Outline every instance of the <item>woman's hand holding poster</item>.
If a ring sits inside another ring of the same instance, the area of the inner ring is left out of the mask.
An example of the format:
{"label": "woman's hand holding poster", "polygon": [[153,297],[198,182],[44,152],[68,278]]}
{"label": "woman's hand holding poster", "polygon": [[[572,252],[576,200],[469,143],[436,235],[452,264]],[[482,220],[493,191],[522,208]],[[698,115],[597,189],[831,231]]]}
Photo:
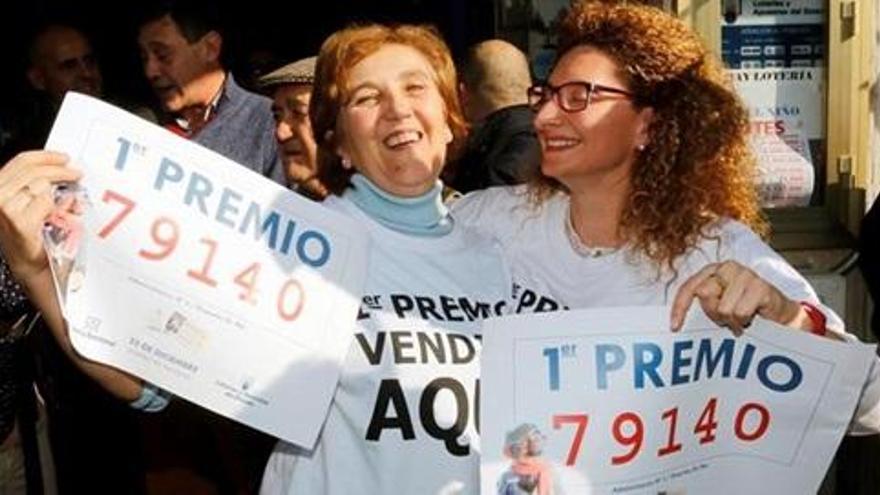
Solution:
{"label": "woman's hand holding poster", "polygon": [[667,307],[641,307],[547,313],[490,320],[484,326],[481,396],[482,494],[533,493],[603,494],[620,493],[680,494],[719,493],[815,493],[850,420],[874,354],[874,347],[858,343],[840,343],[756,320],[742,337],[737,338],[701,315],[691,317],[682,333],[671,333]]}

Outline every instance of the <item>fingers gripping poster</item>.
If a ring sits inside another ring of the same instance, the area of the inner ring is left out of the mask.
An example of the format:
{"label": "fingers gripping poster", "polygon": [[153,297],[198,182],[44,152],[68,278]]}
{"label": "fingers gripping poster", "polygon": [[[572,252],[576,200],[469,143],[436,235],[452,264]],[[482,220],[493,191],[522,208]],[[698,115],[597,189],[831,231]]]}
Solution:
{"label": "fingers gripping poster", "polygon": [[670,332],[667,307],[638,307],[549,313],[487,320],[483,335],[481,417],[482,453],[481,494],[670,494],[815,493],[848,424],[874,356],[873,345],[837,342],[755,320],[743,337],[736,337],[701,316],[690,318],[681,334]]}
{"label": "fingers gripping poster", "polygon": [[237,163],[94,98],[68,93],[47,143],[47,149],[66,152],[84,174],[79,184],[58,189],[59,218],[51,221],[48,243],[64,313],[74,348],[83,356],[126,371],[197,404],[294,443],[311,447],[324,420],[351,337],[365,276],[367,236],[354,222],[279,186]]}

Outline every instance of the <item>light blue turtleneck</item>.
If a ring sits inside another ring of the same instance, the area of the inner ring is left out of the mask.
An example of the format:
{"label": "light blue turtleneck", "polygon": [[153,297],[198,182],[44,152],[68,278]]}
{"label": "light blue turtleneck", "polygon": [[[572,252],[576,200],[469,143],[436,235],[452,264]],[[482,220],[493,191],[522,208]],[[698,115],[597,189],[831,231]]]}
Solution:
{"label": "light blue turtleneck", "polygon": [[352,186],[343,193],[343,197],[351,201],[369,216],[383,225],[395,231],[418,236],[435,237],[443,236],[451,231],[453,223],[447,207],[443,204],[442,195],[443,184],[438,180],[432,188],[424,194],[416,197],[400,197],[382,190],[362,174],[354,174],[351,179]]}

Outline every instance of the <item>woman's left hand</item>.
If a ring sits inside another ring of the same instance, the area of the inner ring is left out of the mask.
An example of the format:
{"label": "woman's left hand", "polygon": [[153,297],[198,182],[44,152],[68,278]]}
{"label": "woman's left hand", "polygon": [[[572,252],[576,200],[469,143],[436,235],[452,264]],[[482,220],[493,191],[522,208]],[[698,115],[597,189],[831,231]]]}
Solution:
{"label": "woman's left hand", "polygon": [[81,175],[79,171],[68,166],[68,158],[65,154],[48,151],[30,151],[19,154],[0,168],[0,248],[13,273],[19,281],[27,285],[29,277],[45,272],[48,268],[48,260],[43,250],[42,231],[45,222],[56,208],[53,193],[53,185],[78,180]]}
{"label": "woman's left hand", "polygon": [[671,325],[673,331],[678,331],[682,326],[688,309],[695,298],[699,299],[700,304],[706,315],[719,325],[727,327],[737,336],[742,334],[743,330],[749,326],[756,315],[786,326],[802,327],[804,319],[802,314],[804,310],[801,304],[786,297],[775,287],[748,268],[734,261],[727,261],[708,265],[688,279],[679,289],[672,306]]}

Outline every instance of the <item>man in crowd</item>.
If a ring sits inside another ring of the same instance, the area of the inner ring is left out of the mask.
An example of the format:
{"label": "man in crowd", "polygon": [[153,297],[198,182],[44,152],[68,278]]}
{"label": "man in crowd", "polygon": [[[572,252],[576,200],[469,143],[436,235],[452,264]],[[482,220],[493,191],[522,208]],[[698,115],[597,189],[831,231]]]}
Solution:
{"label": "man in crowd", "polygon": [[28,79],[33,88],[45,93],[52,102],[59,105],[67,91],[75,91],[97,97],[102,97],[102,77],[91,44],[82,32],[73,27],[60,24],[51,24],[44,27],[35,37],[29,53],[30,65],[27,72]]}
{"label": "man in crowd", "polygon": [[495,185],[514,184],[523,182],[527,175],[537,170],[540,162],[540,148],[532,121],[534,115],[527,105],[527,89],[532,84],[527,59],[519,49],[507,42],[495,39],[478,43],[470,49],[461,71],[460,93],[464,112],[473,129],[461,156],[450,169],[453,176],[450,186],[463,193]]}
{"label": "man in crowd", "polygon": [[[139,449],[128,449],[138,436],[134,412],[83,375],[72,365],[45,329],[39,328],[27,336],[29,347],[18,341],[1,337],[0,361],[11,363],[9,356],[18,351],[13,371],[18,383],[14,404],[19,412],[19,423],[6,440],[15,442],[17,436],[26,453],[25,465],[31,467],[28,473],[28,489],[38,493],[37,482],[49,493],[55,493],[56,477],[58,493],[80,493],[84,491],[138,493],[143,485],[143,473],[138,468]],[[99,98],[103,96],[103,78],[91,43],[81,30],[67,23],[53,21],[43,24],[35,30],[28,47],[28,62],[25,75],[35,94],[15,114],[16,136],[3,153],[4,159],[24,149],[42,148],[63,98],[68,91],[75,91]],[[31,312],[24,296],[0,259],[0,280],[6,279],[0,292],[0,307],[16,308],[7,327],[21,326],[21,314]],[[36,381],[48,415],[48,436],[52,452],[43,441],[42,420],[32,424],[26,420],[37,417],[32,413],[22,415],[22,411],[36,411],[31,399],[32,381]],[[92,450],[89,456],[83,456],[83,444]],[[99,477],[92,466],[103,466]],[[14,334],[20,332],[0,330],[0,333]],[[42,479],[34,476],[41,472]]]}
{"label": "man in crowd", "polygon": [[[270,99],[241,88],[224,66],[219,14],[213,2],[195,0],[169,0],[153,5],[140,16],[138,40],[144,74],[166,115],[162,122],[169,130],[194,141],[282,185],[286,183],[275,141]],[[255,493],[263,467],[274,442],[273,438],[181,400],[173,400],[163,412],[144,415],[145,440],[151,490],[163,492],[186,492],[189,486],[205,486],[222,493]]]}
{"label": "man in crowd", "polygon": [[248,92],[239,86],[232,75],[224,69],[222,58],[223,39],[219,30],[219,17],[214,7],[208,2],[178,2],[168,1],[156,6],[143,15],[138,34],[138,42],[142,59],[144,74],[168,117],[163,123],[169,129],[225,156],[283,185],[284,176],[272,134],[274,126],[270,109],[271,102],[267,98]]}
{"label": "man in crowd", "polygon": [[9,142],[4,145],[0,158],[3,163],[17,152],[28,149],[42,148],[60,104],[67,91],[75,91],[100,98],[103,93],[103,79],[91,43],[81,30],[68,24],[57,22],[49,22],[36,29],[29,44],[26,74],[28,83],[35,92],[34,97],[27,100],[23,108],[15,108],[14,118],[10,118]]}
{"label": "man in crowd", "polygon": [[275,136],[284,167],[288,187],[310,197],[321,198],[326,195],[326,191],[317,179],[316,145],[309,119],[309,105],[313,88],[316,57],[309,57],[283,66],[261,77],[258,82],[259,86],[273,98],[272,113],[275,120]]}

